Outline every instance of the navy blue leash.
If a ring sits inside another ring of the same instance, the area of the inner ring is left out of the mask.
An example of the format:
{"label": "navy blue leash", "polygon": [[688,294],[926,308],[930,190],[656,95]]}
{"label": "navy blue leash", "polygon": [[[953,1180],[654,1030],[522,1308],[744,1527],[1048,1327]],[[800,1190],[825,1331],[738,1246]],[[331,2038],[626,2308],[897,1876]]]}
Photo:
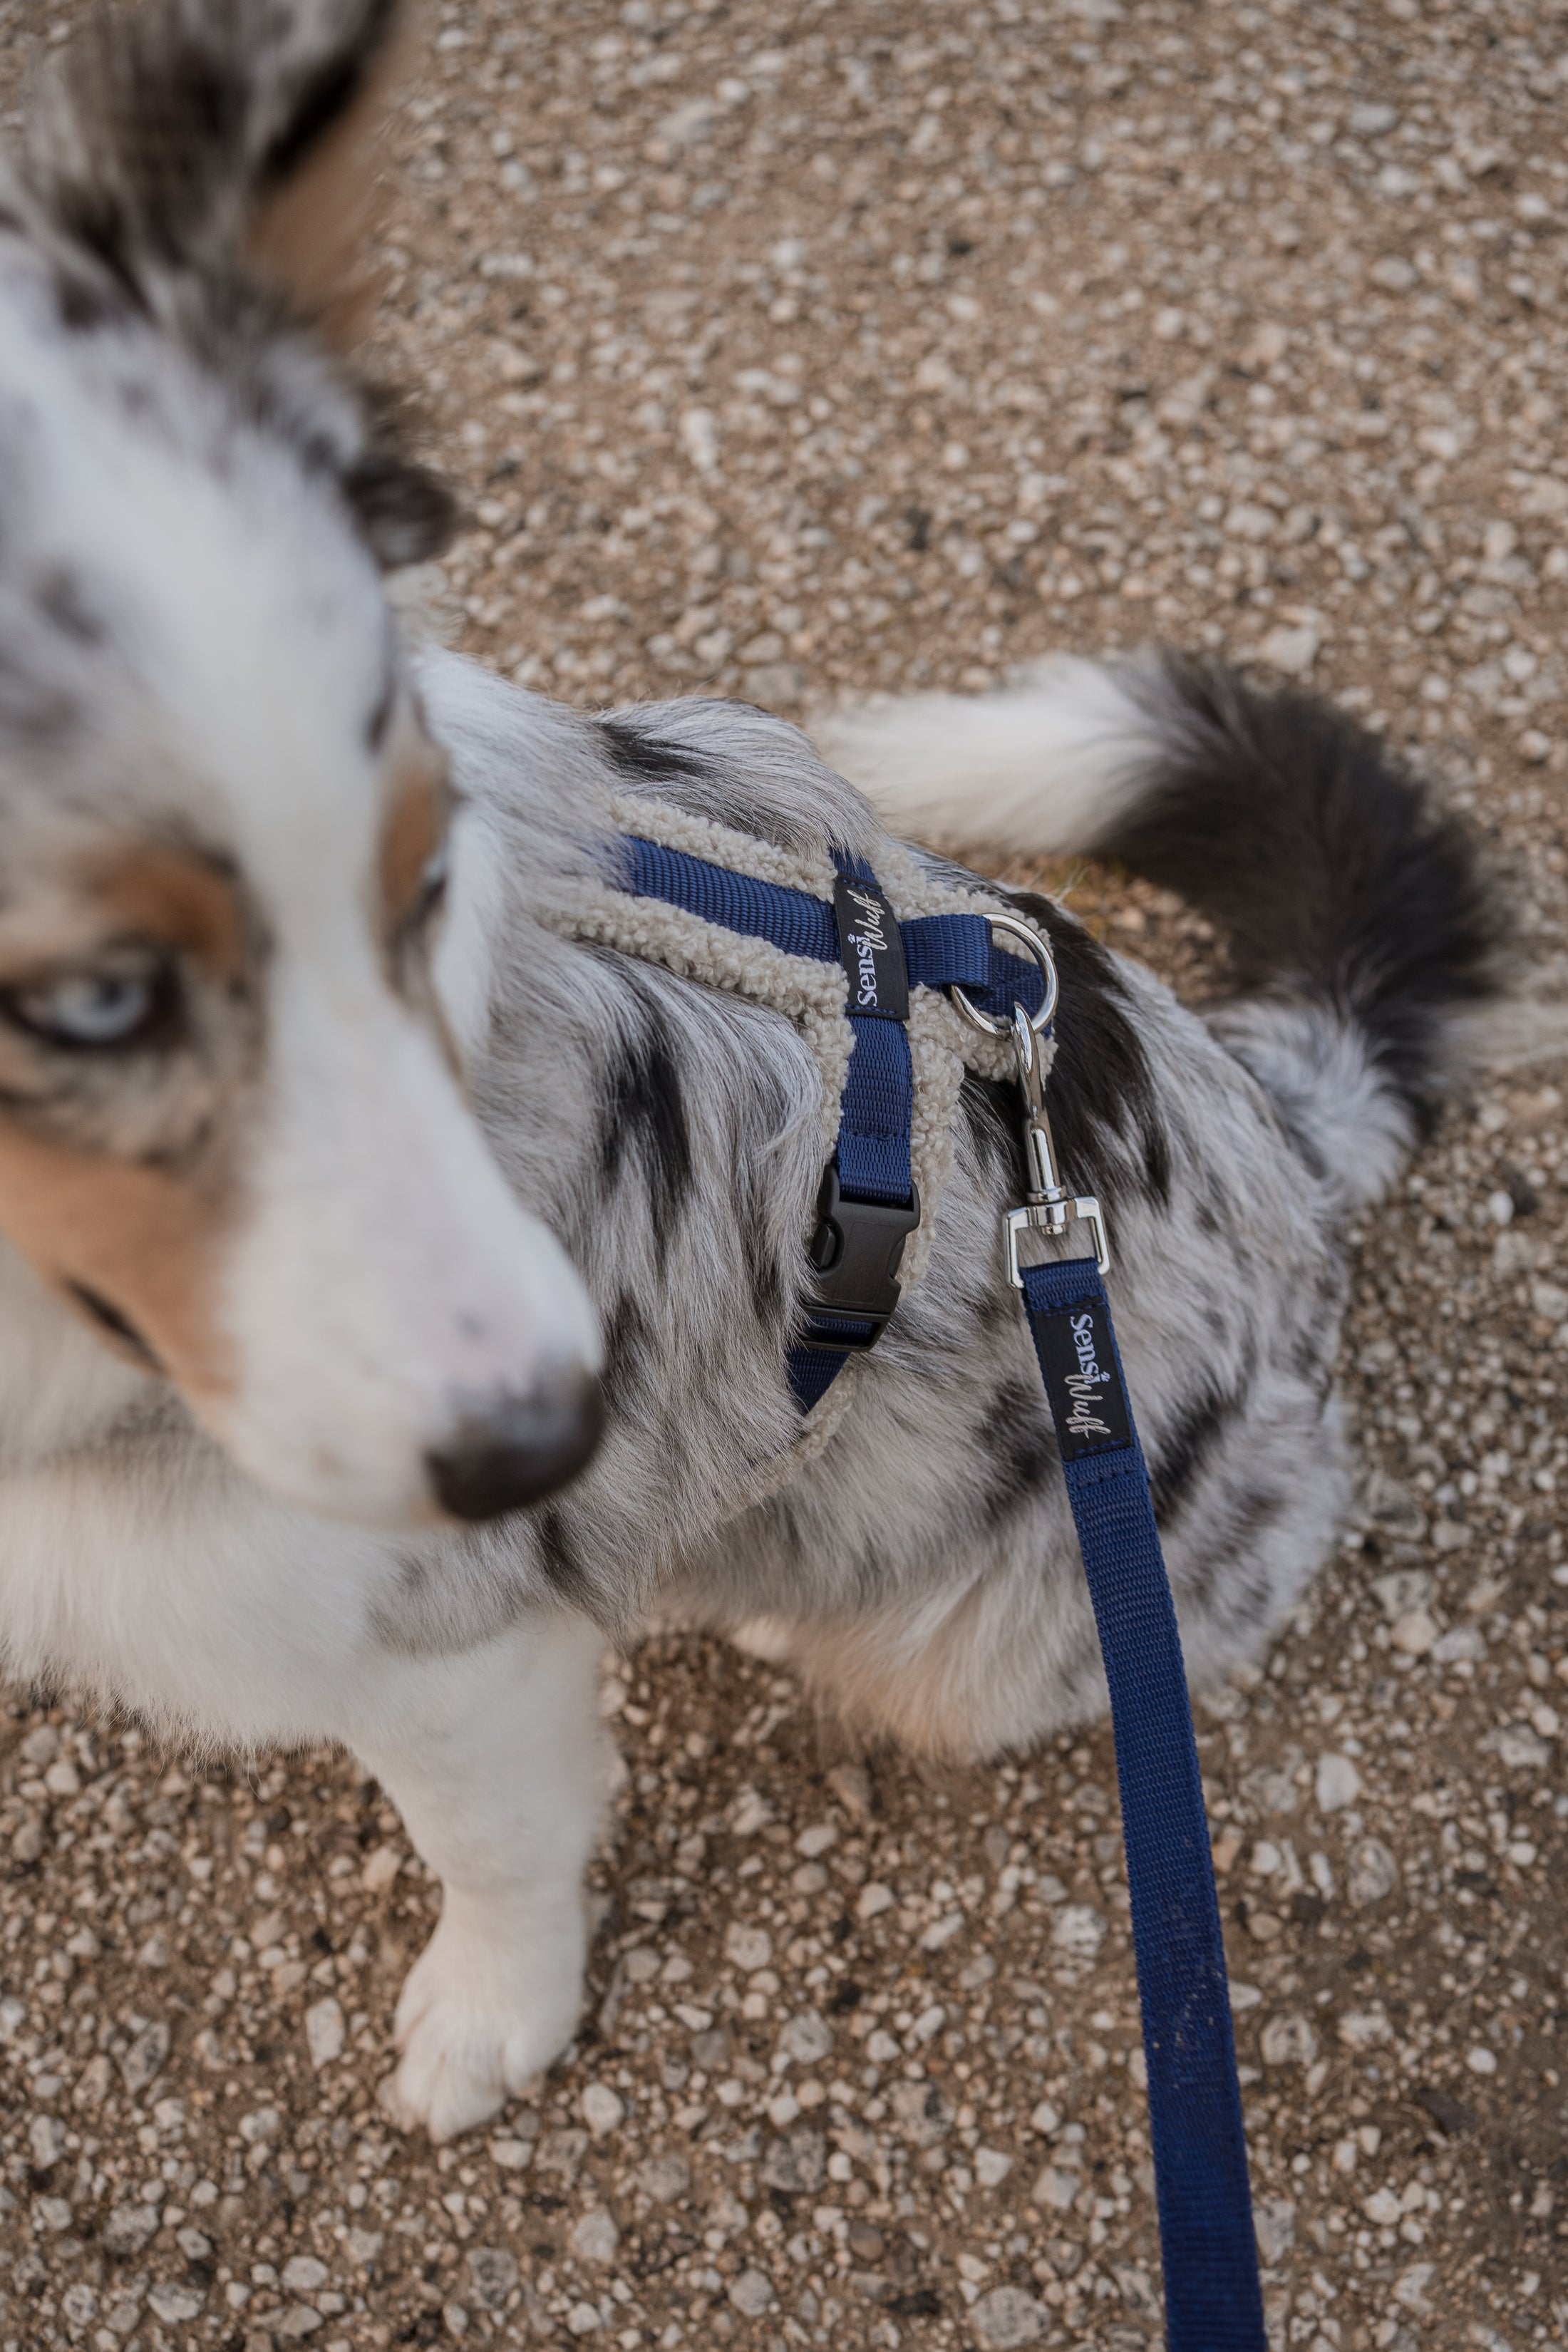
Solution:
{"label": "navy blue leash", "polygon": [[1167,2338],[1172,2352],[1264,2352],[1266,2339],[1220,1917],[1179,1630],[1158,1536],[1147,1470],[1131,1413],[1105,1289],[1094,1258],[1058,1259],[1020,1270],[1026,1306],[1053,1417],[1109,1684],[1140,1994],[1164,2282]]}
{"label": "navy blue leash", "polygon": [[[994,1038],[1010,1032],[1023,1106],[1027,1201],[1004,1219],[1008,1278],[1022,1293],[1049,1406],[1097,1625],[1110,1700],[1142,2012],[1170,2352],[1267,2352],[1224,1947],[1197,1754],[1177,1619],[1103,1280],[1110,1255],[1099,1201],[1071,1195],[1060,1179],[1045,1103],[1045,1044],[1056,1007],[1057,977],[1047,941],[1010,916],[996,924],[1034,947],[1046,980],[1046,999],[1035,1013],[1016,1002],[1005,1025],[954,988],[951,994],[969,1021]],[[1061,1240],[1076,1223],[1088,1227],[1095,1254],[1021,1265],[1019,1245],[1028,1232]]]}
{"label": "navy blue leash", "polygon": [[[1098,1201],[1070,1196],[1059,1180],[1044,1104],[1043,1044],[1056,1005],[1057,978],[1047,942],[1014,918],[948,915],[898,924],[865,864],[841,855],[834,904],[636,838],[624,843],[634,894],[661,898],[740,934],[767,939],[786,952],[845,964],[854,1037],[835,1157],[826,1175],[811,1250],[819,1296],[802,1342],[789,1352],[789,1380],[804,1412],[818,1401],[852,1351],[874,1345],[898,1302],[898,1257],[921,1213],[909,1164],[913,1082],[906,1029],[910,985],[942,986],[979,1029],[1012,1040],[1025,1101],[1029,1201],[1005,1219],[1008,1277],[1022,1292],[1053,1419],[1110,1687],[1144,2041],[1170,2352],[1267,2352],[1222,1933],[1179,1629],[1102,1278],[1110,1255]],[[1087,1224],[1096,1254],[1022,1266],[1018,1246],[1026,1231],[1062,1238],[1072,1223]],[[995,930],[1018,938],[1032,962],[997,950]]]}

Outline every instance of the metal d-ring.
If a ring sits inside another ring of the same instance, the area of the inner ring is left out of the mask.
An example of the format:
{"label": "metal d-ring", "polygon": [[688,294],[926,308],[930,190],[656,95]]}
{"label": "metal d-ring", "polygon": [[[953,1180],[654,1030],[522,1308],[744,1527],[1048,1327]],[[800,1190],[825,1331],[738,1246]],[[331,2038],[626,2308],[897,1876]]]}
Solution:
{"label": "metal d-ring", "polygon": [[[1012,916],[992,913],[984,917],[994,930],[1003,932],[1021,942],[1039,965],[1045,981],[1045,998],[1039,1010],[1026,1016],[1036,1036],[1045,1033],[1053,1017],[1058,996],[1058,973],[1049,947],[1042,934],[1030,925]],[[1013,1034],[1012,1017],[998,1019],[980,1011],[957,983],[951,985],[951,997],[965,1018],[977,1029],[996,1039],[1006,1038]]]}

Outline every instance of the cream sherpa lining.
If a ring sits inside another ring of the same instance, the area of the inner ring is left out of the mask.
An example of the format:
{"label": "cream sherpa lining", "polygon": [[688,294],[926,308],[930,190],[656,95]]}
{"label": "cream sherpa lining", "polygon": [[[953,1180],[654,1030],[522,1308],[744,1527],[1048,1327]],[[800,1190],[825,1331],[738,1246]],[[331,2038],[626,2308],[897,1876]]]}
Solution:
{"label": "cream sherpa lining", "polygon": [[[660,964],[679,976],[733,992],[791,1018],[813,1051],[822,1080],[824,1155],[835,1148],[854,1033],[847,1014],[847,978],[841,965],[789,954],[764,940],[736,933],[659,899],[634,896],[605,882],[586,882],[547,918],[565,934]],[[913,1079],[910,1160],[921,1211],[921,1223],[909,1238],[899,1275],[901,1288],[918,1282],[929,1263],[936,1216],[952,1166],[953,1130],[965,1069],[994,1079],[1013,1075],[1011,1041],[984,1034],[969,1024],[942,990],[911,986],[908,1028]],[[611,814],[616,828],[740,874],[832,903],[837,869],[826,856],[789,851],[660,802],[622,793],[612,798]],[[888,842],[879,850],[878,881],[900,922],[941,914],[1006,914],[1012,910],[987,892],[960,890],[929,875],[903,845]],[[815,1453],[837,1426],[853,1394],[852,1361],[805,1421],[802,1444],[786,1457],[790,1475],[800,1466],[804,1447]],[[1046,1041],[1047,1067],[1055,1045]]]}
{"label": "cream sherpa lining", "polygon": [[830,902],[834,894],[837,869],[826,856],[788,850],[666,803],[632,794],[616,793],[610,798],[610,814],[619,833],[641,837],[757,880],[795,889]]}

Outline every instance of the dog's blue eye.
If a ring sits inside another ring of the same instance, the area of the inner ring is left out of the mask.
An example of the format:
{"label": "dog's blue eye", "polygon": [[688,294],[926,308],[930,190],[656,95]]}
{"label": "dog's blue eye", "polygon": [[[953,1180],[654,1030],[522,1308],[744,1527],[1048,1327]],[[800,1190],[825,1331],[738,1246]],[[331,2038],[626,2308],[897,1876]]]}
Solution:
{"label": "dog's blue eye", "polygon": [[416,905],[416,919],[425,918],[439,905],[445,895],[449,878],[449,848],[444,841],[428,859],[421,874],[418,898]]}
{"label": "dog's blue eye", "polygon": [[18,1024],[51,1043],[79,1048],[110,1048],[131,1043],[152,1024],[159,1009],[160,994],[155,976],[145,972],[102,971],[69,974],[44,984],[10,992],[5,1000],[5,1009]]}

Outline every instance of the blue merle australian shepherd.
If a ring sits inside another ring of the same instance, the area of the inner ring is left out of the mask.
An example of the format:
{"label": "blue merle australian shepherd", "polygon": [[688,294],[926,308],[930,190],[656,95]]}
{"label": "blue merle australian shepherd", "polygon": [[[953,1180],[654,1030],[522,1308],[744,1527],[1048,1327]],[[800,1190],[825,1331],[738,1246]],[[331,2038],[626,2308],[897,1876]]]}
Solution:
{"label": "blue merle australian shepherd", "polygon": [[[1310,700],[1260,698],[1210,667],[1055,664],[1007,695],[863,710],[824,731],[830,766],[796,730],[749,709],[702,699],[595,718],[538,699],[399,631],[384,580],[438,548],[448,507],[346,359],[341,249],[395,25],[393,0],[148,0],[89,31],[38,91],[23,148],[0,168],[0,1636],[10,1670],[102,1690],[180,1738],[234,1747],[340,1739],[382,1780],[446,1891],[440,1924],[402,1992],[392,2113],[446,2136],[484,2118],[571,2036],[585,1951],[580,1880],[598,1822],[597,1661],[650,1612],[728,1629],[783,1660],[858,1724],[955,1758],[986,1758],[1097,1714],[1105,1694],[1051,1428],[997,1233],[1024,1182],[1011,1076],[941,991],[915,987],[910,1025],[923,1214],[889,1330],[804,1417],[785,1374],[816,1280],[806,1255],[848,1052],[845,972],[638,895],[625,861],[628,835],[777,887],[830,898],[836,858],[866,860],[899,917],[1007,905],[1047,934],[1062,984],[1049,1098],[1068,1179],[1104,1201],[1117,1251],[1112,1289],[1194,1678],[1258,1655],[1332,1541],[1348,1477],[1331,1387],[1350,1211],[1379,1195],[1434,1117],[1465,1007],[1488,991],[1492,923],[1467,842],[1371,740]],[[1231,940],[1230,992],[1200,1016],[1043,898],[1006,896],[884,832],[881,814],[916,834],[1010,852],[1103,854],[1191,898]]]}

